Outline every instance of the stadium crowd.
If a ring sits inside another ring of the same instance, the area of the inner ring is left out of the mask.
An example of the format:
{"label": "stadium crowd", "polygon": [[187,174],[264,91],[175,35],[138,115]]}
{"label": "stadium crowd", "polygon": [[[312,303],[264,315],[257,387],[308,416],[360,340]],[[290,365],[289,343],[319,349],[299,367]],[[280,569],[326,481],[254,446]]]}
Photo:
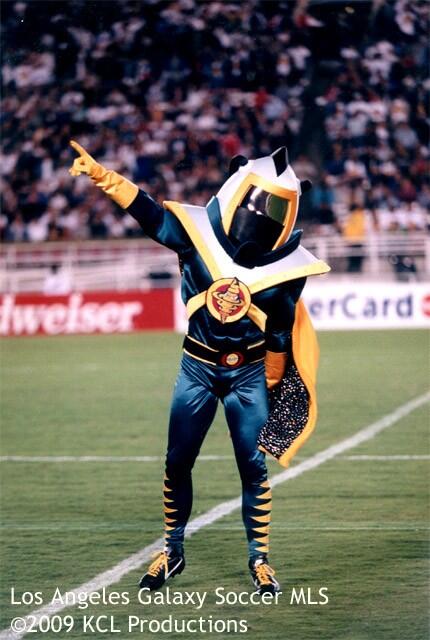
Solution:
{"label": "stadium crowd", "polygon": [[[2,190],[1,236],[7,241],[33,241],[137,236],[141,233],[135,222],[84,180],[72,180],[67,171],[73,156],[68,144],[70,138],[76,138],[101,162],[130,177],[159,201],[170,199],[205,204],[224,181],[229,159],[238,153],[257,158],[285,144],[291,149],[297,175],[314,181],[309,224],[321,232],[336,233],[352,227],[352,236],[366,224],[377,230],[424,230],[430,202],[428,135],[429,128],[426,25],[429,5],[418,0],[398,0],[373,7],[371,31],[351,38],[351,14],[338,8],[337,54],[328,61],[329,77],[323,88],[317,80],[322,58],[315,32],[325,29],[324,15],[312,16],[310,7],[293,11],[290,2],[230,2],[188,0],[103,2],[9,2],[3,7],[2,122],[1,182]],[[324,143],[310,159],[305,111],[319,114]]]}
{"label": "stadium crowd", "polygon": [[348,44],[340,48],[341,60],[325,93],[315,101],[324,111],[328,150],[325,157],[323,183],[326,190],[317,196],[326,208],[334,205],[337,216],[341,217],[346,205],[357,205],[373,213],[373,223],[379,230],[424,230],[426,226],[426,214],[430,210],[429,107],[430,78],[428,72],[428,5],[400,0],[391,7],[386,7],[376,19],[374,39],[364,41],[359,48]]}

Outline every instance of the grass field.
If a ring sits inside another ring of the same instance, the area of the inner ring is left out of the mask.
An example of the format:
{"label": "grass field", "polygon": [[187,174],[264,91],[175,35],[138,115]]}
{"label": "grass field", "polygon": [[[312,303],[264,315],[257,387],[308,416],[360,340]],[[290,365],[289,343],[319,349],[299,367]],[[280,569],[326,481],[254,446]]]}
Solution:
{"label": "grass field", "polygon": [[[11,587],[19,598],[23,591],[42,592],[45,604],[59,586],[62,592],[76,587],[157,539],[161,532],[162,459],[144,462],[128,461],[6,461],[5,456],[104,456],[109,457],[164,456],[169,401],[180,355],[180,336],[156,333],[129,336],[10,339],[1,342],[1,506],[1,629],[7,628],[12,617],[35,611],[37,604],[11,605]],[[88,609],[68,608],[60,616],[74,615],[76,623],[70,633],[43,633],[43,637],[189,638],[230,637],[232,633],[152,633],[148,630],[127,632],[128,616],[164,621],[171,614],[178,619],[246,620],[248,631],[238,635],[254,640],[391,640],[428,638],[428,621],[429,459],[428,406],[421,406],[367,442],[275,488],[270,560],[284,589],[278,605],[219,605],[214,601],[217,586],[233,592],[252,591],[246,565],[246,546],[238,510],[195,533],[187,542],[187,570],[170,584],[174,590],[209,592],[201,611],[190,605],[139,605],[136,586],[142,570],[134,570],[107,591],[129,592],[131,601],[128,605],[92,605]],[[317,429],[293,465],[366,427],[429,389],[428,336],[424,331],[321,333],[321,361],[318,384],[320,411]],[[195,467],[194,517],[241,493],[223,416],[220,410],[201,452],[221,457],[215,460],[200,460]],[[81,624],[82,615],[114,615],[119,633],[84,633]],[[309,589],[314,601],[319,601],[318,589],[327,588],[328,604],[289,604],[292,587]],[[273,460],[268,464],[272,475],[282,470]]]}

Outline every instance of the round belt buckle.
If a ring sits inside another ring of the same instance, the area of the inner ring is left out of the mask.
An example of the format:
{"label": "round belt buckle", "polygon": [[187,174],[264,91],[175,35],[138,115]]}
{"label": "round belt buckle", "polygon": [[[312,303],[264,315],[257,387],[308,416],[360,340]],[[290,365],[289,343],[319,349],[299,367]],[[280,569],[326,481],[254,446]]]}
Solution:
{"label": "round belt buckle", "polygon": [[232,367],[236,367],[243,363],[244,359],[244,357],[241,353],[235,352],[230,352],[232,353],[224,354],[221,359],[221,363],[225,366]]}

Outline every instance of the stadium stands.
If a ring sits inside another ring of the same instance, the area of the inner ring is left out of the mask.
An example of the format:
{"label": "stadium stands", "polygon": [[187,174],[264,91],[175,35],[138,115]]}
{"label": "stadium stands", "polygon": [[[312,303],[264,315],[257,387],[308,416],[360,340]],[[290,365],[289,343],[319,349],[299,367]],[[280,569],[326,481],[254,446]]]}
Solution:
{"label": "stadium stands", "polygon": [[[426,74],[428,3],[416,0],[391,2],[313,3],[299,12],[288,2],[225,2],[188,0],[109,3],[101,2],[9,2],[3,6],[2,124],[3,142],[1,161],[3,202],[0,223],[2,238],[9,242],[28,242],[139,237],[142,231],[84,179],[72,181],[67,171],[71,158],[67,140],[76,136],[99,160],[131,177],[160,201],[172,198],[204,205],[224,180],[228,160],[237,152],[256,157],[287,143],[301,178],[311,177],[316,186],[304,212],[304,219],[315,233],[330,235],[341,233],[351,205],[363,208],[368,230],[375,232],[424,232],[430,202],[428,128],[425,96],[430,87]],[[335,27],[336,39],[329,37]]]}

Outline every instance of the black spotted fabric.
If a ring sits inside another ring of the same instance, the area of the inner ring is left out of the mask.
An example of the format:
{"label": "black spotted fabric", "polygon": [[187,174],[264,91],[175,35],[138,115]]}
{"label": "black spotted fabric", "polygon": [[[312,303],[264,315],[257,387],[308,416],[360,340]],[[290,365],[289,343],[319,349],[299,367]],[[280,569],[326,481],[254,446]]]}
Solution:
{"label": "black spotted fabric", "polygon": [[309,409],[309,395],[296,367],[293,363],[288,368],[285,376],[282,380],[270,393],[270,408],[269,417],[259,435],[258,444],[263,446],[265,450],[278,459],[282,456],[304,429],[308,421]]}

